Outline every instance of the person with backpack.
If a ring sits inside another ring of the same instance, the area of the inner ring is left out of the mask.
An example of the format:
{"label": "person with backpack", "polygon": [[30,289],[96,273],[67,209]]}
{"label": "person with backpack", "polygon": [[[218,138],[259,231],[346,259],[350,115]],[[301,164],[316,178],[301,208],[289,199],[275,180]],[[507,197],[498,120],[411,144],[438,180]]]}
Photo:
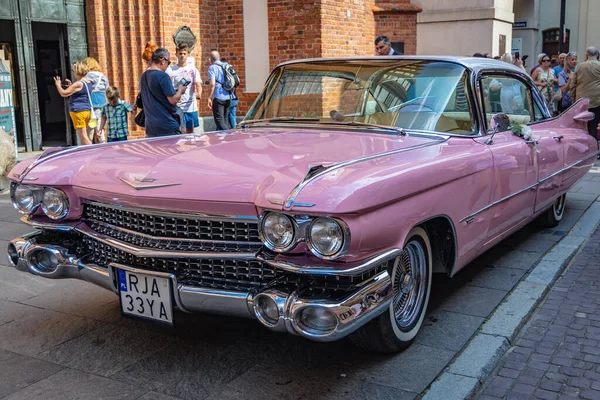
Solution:
{"label": "person with backpack", "polygon": [[239,78],[233,69],[233,67],[229,64],[225,58],[222,58],[221,61],[222,63],[227,65],[226,70],[230,72],[233,70],[234,78],[233,76],[234,82],[234,87],[231,93],[231,105],[227,117],[231,128],[235,128],[237,126],[236,111],[239,101],[239,100],[236,94],[236,90],[239,85]]}
{"label": "person with backpack", "polygon": [[217,130],[226,130],[231,128],[228,118],[232,100],[232,93],[239,84],[239,79],[236,72],[231,65],[220,61],[220,56],[218,51],[211,51],[210,56],[211,64],[208,69],[208,74],[210,89],[208,103],[208,107],[212,110]]}

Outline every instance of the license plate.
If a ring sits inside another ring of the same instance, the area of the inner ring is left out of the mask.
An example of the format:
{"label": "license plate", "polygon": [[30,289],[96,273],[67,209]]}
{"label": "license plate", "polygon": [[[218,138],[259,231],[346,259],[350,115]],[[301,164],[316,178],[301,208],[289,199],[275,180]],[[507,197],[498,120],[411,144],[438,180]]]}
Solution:
{"label": "license plate", "polygon": [[123,314],[155,320],[172,325],[173,323],[173,316],[171,298],[171,289],[170,280],[166,278],[118,269],[118,276],[121,307]]}

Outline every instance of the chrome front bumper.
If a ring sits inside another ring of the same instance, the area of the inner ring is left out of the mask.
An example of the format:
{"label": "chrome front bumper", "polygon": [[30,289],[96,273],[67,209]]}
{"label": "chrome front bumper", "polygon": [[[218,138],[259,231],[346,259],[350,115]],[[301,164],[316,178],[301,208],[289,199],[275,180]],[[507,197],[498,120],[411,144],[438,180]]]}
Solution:
{"label": "chrome front bumper", "polygon": [[[288,292],[268,288],[257,293],[250,293],[189,286],[178,283],[174,275],[138,269],[125,265],[113,263],[107,268],[85,263],[70,254],[66,248],[57,245],[36,243],[36,238],[42,232],[35,232],[12,240],[8,246],[8,258],[11,265],[21,271],[52,279],[69,278],[84,280],[118,294],[115,276],[116,269],[124,269],[146,274],[159,274],[170,279],[172,283],[175,303],[179,309],[185,312],[202,312],[253,318],[257,319],[268,328],[275,331],[287,332],[318,341],[333,341],[348,335],[388,309],[393,295],[391,279],[385,270],[372,278],[361,288],[344,299],[337,301],[315,298],[302,298],[296,291]],[[332,314],[335,318],[335,327],[326,331],[307,329],[300,320],[300,316],[306,307],[312,307]],[[254,301],[264,295],[277,304],[279,315],[277,320],[267,320],[263,316]]]}

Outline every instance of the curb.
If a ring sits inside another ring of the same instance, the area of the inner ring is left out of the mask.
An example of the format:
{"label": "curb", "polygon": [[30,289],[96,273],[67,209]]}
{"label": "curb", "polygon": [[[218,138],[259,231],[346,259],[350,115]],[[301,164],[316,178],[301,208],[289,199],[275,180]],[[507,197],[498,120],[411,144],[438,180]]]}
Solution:
{"label": "curb", "polygon": [[422,398],[423,400],[454,399],[463,399],[473,396],[481,385],[492,372],[515,338],[550,288],[600,223],[600,201],[596,200],[592,203],[565,237],[540,259],[535,267],[524,280],[518,283],[480,328],[449,366],[431,385]]}

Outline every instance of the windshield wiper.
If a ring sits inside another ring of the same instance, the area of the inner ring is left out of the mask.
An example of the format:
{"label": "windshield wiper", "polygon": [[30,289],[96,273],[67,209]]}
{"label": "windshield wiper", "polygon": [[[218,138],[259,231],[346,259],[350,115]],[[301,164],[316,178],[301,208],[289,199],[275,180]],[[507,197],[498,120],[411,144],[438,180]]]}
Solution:
{"label": "windshield wiper", "polygon": [[242,121],[240,124],[241,127],[248,125],[263,123],[276,122],[316,122],[320,121],[320,118],[302,117],[286,116],[288,117],[276,117],[263,119],[259,119]]}
{"label": "windshield wiper", "polygon": [[356,121],[345,121],[347,122],[339,121],[329,121],[327,122],[322,122],[322,124],[338,125],[342,125],[357,126],[369,129],[373,129],[393,131],[400,135],[407,136],[407,132],[404,128],[382,125],[367,123]]}

